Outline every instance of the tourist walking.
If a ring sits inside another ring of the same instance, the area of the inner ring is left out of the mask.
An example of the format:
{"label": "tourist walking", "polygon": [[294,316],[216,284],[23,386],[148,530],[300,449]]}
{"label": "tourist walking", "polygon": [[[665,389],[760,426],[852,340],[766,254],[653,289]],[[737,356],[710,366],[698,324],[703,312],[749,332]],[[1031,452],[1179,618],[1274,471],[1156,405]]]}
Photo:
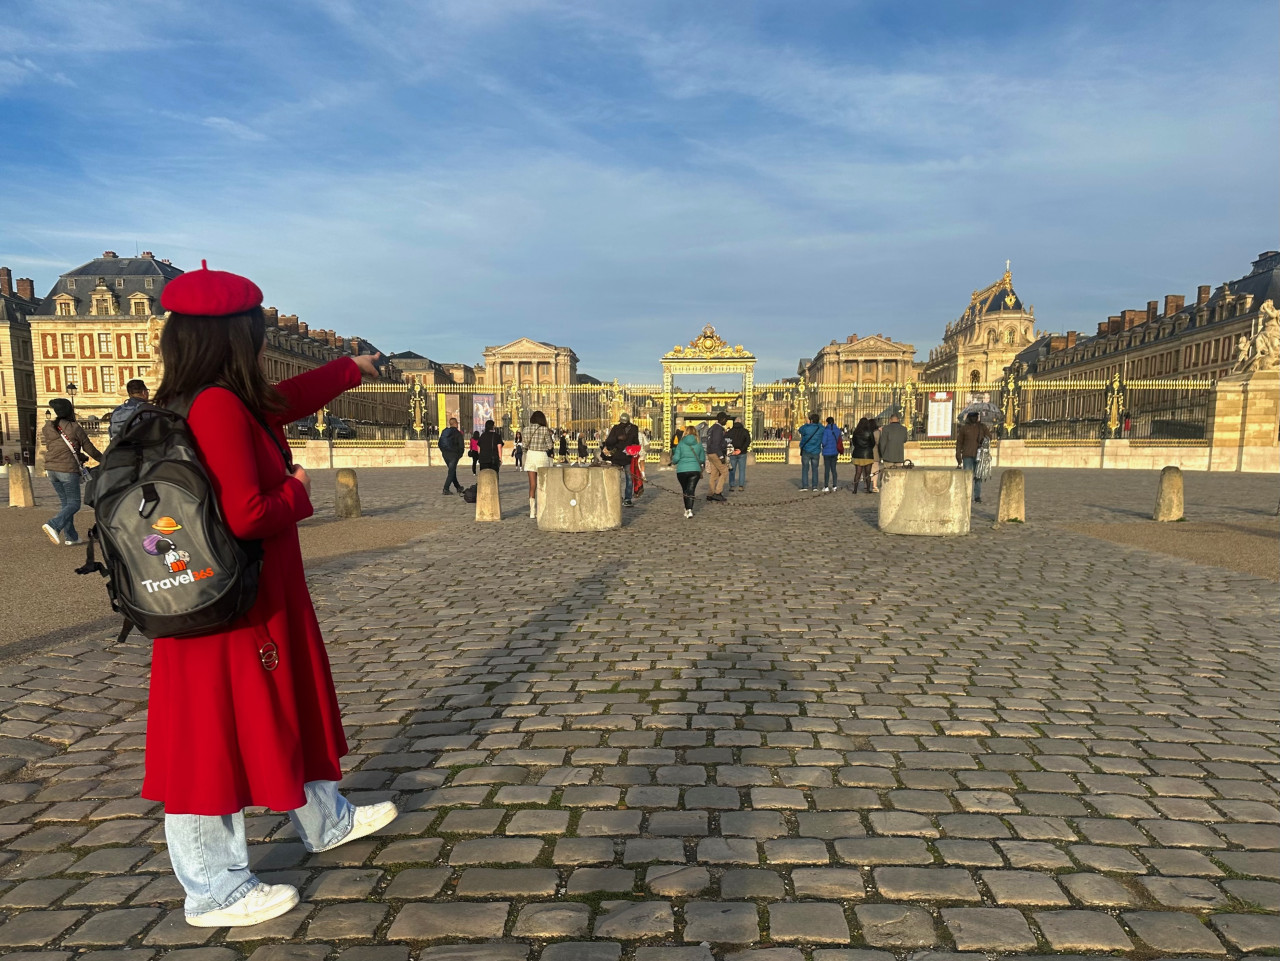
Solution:
{"label": "tourist walking", "polygon": [[725,426],[727,422],[727,414],[722,411],[717,414],[715,422],[708,431],[705,446],[708,481],[708,490],[707,501],[726,502],[723,492],[729,473],[727,461],[728,451],[727,432]]}
{"label": "tourist walking", "polygon": [[745,477],[746,457],[752,439],[750,433],[736,418],[727,433],[730,469],[729,476],[729,487],[738,491],[745,491]]}
{"label": "tourist walking", "polygon": [[513,455],[514,464],[517,469],[521,469],[523,464],[524,451],[523,440],[521,432],[517,431],[514,436]]}
{"label": "tourist walking", "polygon": [[108,435],[110,440],[114,440],[134,411],[140,406],[149,402],[149,391],[144,381],[140,379],[131,379],[126,384],[127,400],[113,411],[109,418]]}
{"label": "tourist walking", "polygon": [[900,415],[895,412],[890,414],[889,423],[881,429],[877,447],[882,465],[882,472],[886,468],[902,465],[905,461],[905,446],[908,435],[906,428],[901,423]]}
{"label": "tourist walking", "polygon": [[588,463],[590,459],[590,455],[585,434],[579,432],[576,445],[576,453],[579,465]]}
{"label": "tourist walking", "polygon": [[567,464],[569,457],[567,433],[562,429],[559,434],[558,451],[559,459],[563,464]]}
{"label": "tourist walking", "polygon": [[484,430],[477,439],[477,463],[480,470],[492,470],[496,472],[500,472],[503,442],[501,434],[497,431],[494,421],[490,419],[485,421]]}
{"label": "tourist walking", "polygon": [[879,493],[879,481],[882,468],[879,450],[879,441],[882,430],[876,418],[868,418],[868,426],[872,430],[874,439],[873,448],[873,463],[870,476],[870,493]]}
{"label": "tourist walking", "polygon": [[537,519],[537,492],[538,470],[551,466],[552,454],[554,443],[553,435],[548,426],[544,412],[537,410],[530,415],[530,423],[527,431],[528,445],[524,468],[528,477],[530,518]]}
{"label": "tourist walking", "polygon": [[618,423],[613,426],[602,444],[601,451],[602,457],[607,457],[609,462],[622,469],[623,505],[629,507],[633,506],[634,483],[631,468],[632,455],[626,449],[633,446],[638,447],[638,432],[628,413],[624,412],[619,415]]}
{"label": "tourist walking", "polygon": [[101,460],[102,455],[90,440],[77,420],[71,401],[65,398],[53,398],[48,405],[54,415],[53,420],[45,422],[40,436],[45,447],[45,466],[48,477],[59,499],[60,509],[41,529],[54,545],[76,546],[81,543],[73,521],[81,506],[81,484],[84,472],[85,451],[96,460]]}
{"label": "tourist walking", "polygon": [[[267,334],[260,289],[244,277],[204,268],[187,272],[165,285],[160,304],[169,314],[159,344],[165,371],[156,395],[159,406],[187,409],[187,419],[224,520],[234,537],[260,544],[263,558],[254,606],[220,633],[180,639],[158,637],[153,641],[142,798],[164,804],[169,861],[185,892],[185,919],[196,927],[253,925],[288,912],[300,899],[292,884],[264,884],[250,869],[243,809],[252,806],[287,812],[305,849],[318,854],[389,825],[398,812],[390,801],[355,808],[339,793],[340,761],[348,749],[325,648],[305,578],[296,524],[314,513],[305,469],[291,464],[283,425],[313,414],[345,390],[359,386],[363,376],[378,377],[377,355],[341,358],[273,387],[259,366]],[[167,531],[199,518],[164,517]]]}
{"label": "tourist walking", "polygon": [[479,458],[479,443],[481,435],[481,431],[473,431],[469,444],[468,454],[472,461],[472,471],[473,475],[477,475],[477,466]]}
{"label": "tourist walking", "polygon": [[823,458],[823,493],[838,490],[838,456],[843,453],[843,435],[841,429],[836,425],[834,417],[828,416],[823,428],[821,442],[821,450]]}
{"label": "tourist walking", "polygon": [[451,492],[451,488],[455,488],[458,493],[462,493],[464,489],[457,477],[457,467],[464,452],[465,442],[464,438],[458,427],[458,418],[450,417],[448,421],[448,426],[441,432],[437,445],[445,460],[447,472],[443,493],[448,496]]}
{"label": "tourist walking", "polygon": [[822,428],[819,414],[815,412],[810,414],[808,422],[800,427],[798,433],[802,472],[801,491],[818,490],[818,467],[822,441]]}
{"label": "tourist walking", "polygon": [[852,492],[857,493],[860,479],[864,484],[866,492],[873,493],[872,468],[874,463],[876,438],[872,420],[866,417],[862,417],[850,436],[851,459],[855,469]]}
{"label": "tourist walking", "polygon": [[971,411],[967,416],[965,422],[957,432],[955,452],[957,468],[970,471],[973,477],[973,501],[981,503],[982,480],[978,476],[976,468],[979,450],[984,442],[989,442],[991,432],[981,421],[978,411]]}
{"label": "tourist walking", "polygon": [[707,460],[706,451],[698,439],[696,429],[691,425],[686,427],[684,434],[672,453],[672,463],[682,490],[685,518],[692,518],[696,489]]}

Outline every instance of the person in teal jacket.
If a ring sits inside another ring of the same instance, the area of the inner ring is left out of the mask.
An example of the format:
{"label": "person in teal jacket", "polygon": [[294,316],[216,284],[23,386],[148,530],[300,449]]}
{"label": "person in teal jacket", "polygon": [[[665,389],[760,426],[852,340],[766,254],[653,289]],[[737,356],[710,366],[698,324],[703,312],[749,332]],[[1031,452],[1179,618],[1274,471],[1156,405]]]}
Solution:
{"label": "person in teal jacket", "polygon": [[692,518],[696,488],[703,471],[706,460],[705,449],[698,439],[696,429],[692,426],[686,426],[684,435],[673,451],[672,460],[683,494],[685,518]]}

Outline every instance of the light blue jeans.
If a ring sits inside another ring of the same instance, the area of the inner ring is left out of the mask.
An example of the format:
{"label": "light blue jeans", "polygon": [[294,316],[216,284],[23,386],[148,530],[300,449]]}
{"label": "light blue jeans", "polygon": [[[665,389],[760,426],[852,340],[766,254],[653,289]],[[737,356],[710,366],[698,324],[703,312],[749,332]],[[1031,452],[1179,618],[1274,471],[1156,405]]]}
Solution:
{"label": "light blue jeans", "polygon": [[[184,907],[187,917],[227,908],[242,898],[260,882],[250,869],[243,812],[229,815],[213,816],[187,814],[165,814],[165,834],[172,867],[186,894]],[[355,809],[338,791],[338,782],[314,781],[303,785],[307,804],[288,813],[305,847],[310,851],[327,847],[342,839],[351,831]]]}
{"label": "light blue jeans", "polygon": [[730,468],[728,485],[731,489],[734,488],[745,489],[745,481],[746,453],[741,454],[729,454],[729,464]]}
{"label": "light blue jeans", "polygon": [[[816,451],[811,453],[801,450],[801,456],[802,473],[801,490],[817,489],[819,484],[819,471],[820,453]],[[811,474],[812,482],[808,482]]]}
{"label": "light blue jeans", "polygon": [[55,531],[64,535],[64,540],[74,542],[79,540],[74,524],[74,518],[81,506],[81,475],[77,473],[48,470],[47,475],[59,498],[61,509],[48,523]]}

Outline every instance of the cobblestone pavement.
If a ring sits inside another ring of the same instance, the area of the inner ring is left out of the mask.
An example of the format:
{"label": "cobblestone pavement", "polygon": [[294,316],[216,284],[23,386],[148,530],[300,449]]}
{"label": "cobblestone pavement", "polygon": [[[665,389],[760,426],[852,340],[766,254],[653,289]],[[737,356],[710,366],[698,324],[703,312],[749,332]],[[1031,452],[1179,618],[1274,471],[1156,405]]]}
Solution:
{"label": "cobblestone pavement", "polygon": [[[1154,475],[1029,471],[1029,523],[947,540],[886,538],[874,530],[874,497],[796,494],[795,470],[759,467],[729,506],[700,502],[693,521],[681,518],[671,473],[658,473],[621,533],[542,536],[526,515],[522,475],[505,476],[505,522],[476,526],[461,499],[440,497],[438,476],[406,471],[361,472],[365,504],[376,516],[440,518],[440,532],[405,547],[333,561],[311,572],[352,747],[345,787],[357,803],[394,797],[404,814],[378,836],[308,857],[281,813],[251,811],[252,860],[265,880],[298,884],[305,900],[284,918],[235,932],[187,927],[164,850],[160,807],[139,799],[148,650],[140,641],[114,647],[96,637],[0,668],[0,951],[15,959],[253,961],[517,961],[849,961],[1031,954],[1232,957],[1280,952],[1280,815],[1275,584],[1062,530],[1053,521],[1140,517],[1154,500]],[[1188,475],[1188,514],[1200,519],[1274,527],[1275,478]]]}

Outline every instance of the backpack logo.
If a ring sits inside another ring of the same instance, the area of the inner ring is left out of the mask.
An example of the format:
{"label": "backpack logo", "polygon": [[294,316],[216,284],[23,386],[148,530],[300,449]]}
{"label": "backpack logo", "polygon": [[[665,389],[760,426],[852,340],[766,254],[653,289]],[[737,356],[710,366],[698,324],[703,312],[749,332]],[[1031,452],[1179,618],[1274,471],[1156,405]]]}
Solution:
{"label": "backpack logo", "polygon": [[171,538],[172,534],[183,528],[173,517],[163,516],[151,527],[159,534],[147,535],[143,540],[143,549],[153,556],[161,556],[169,573],[180,573],[187,570],[191,555],[183,550],[179,550]]}

